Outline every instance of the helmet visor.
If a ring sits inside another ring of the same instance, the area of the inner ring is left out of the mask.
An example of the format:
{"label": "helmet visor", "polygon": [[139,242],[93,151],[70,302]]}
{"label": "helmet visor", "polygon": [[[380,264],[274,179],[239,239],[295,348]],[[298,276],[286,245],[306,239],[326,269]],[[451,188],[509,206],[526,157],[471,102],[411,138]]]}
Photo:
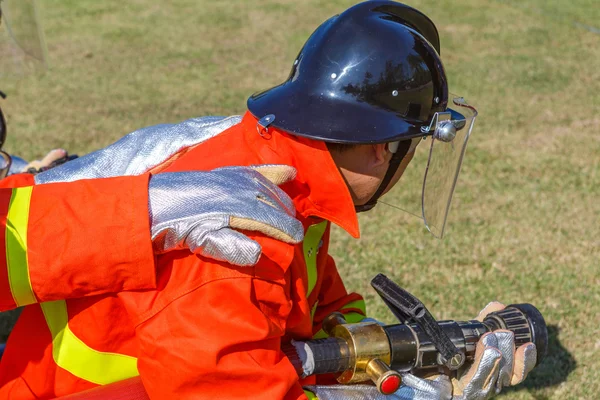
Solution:
{"label": "helmet visor", "polygon": [[432,234],[439,238],[443,237],[452,199],[469,139],[477,113],[474,107],[470,106],[463,98],[451,95],[448,109],[445,114],[446,119],[438,116],[436,125],[429,128],[434,129],[429,148],[429,155],[423,180],[422,195],[422,215],[425,225]]}
{"label": "helmet visor", "polygon": [[423,130],[426,135],[413,153],[407,153],[413,159],[403,172],[398,184],[398,188],[383,197],[379,202],[389,206],[400,209],[423,220],[428,230],[435,236],[439,238],[443,237],[452,198],[469,138],[472,130],[477,111],[462,98],[454,95],[450,94],[448,107],[445,112],[436,114],[431,125]]}

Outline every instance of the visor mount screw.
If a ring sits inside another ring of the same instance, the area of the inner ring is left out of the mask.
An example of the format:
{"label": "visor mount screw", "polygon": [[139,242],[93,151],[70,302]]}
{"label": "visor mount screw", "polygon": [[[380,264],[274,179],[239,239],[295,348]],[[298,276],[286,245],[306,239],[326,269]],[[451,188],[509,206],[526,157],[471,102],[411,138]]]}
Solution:
{"label": "visor mount screw", "polygon": [[331,75],[331,79],[336,79],[337,78],[337,74],[336,73],[332,73]]}
{"label": "visor mount screw", "polygon": [[438,98],[440,97],[435,97],[434,100],[435,104],[439,104],[440,99]]}
{"label": "visor mount screw", "polygon": [[392,92],[392,96],[394,96],[394,97],[398,96],[398,90],[393,90]]}

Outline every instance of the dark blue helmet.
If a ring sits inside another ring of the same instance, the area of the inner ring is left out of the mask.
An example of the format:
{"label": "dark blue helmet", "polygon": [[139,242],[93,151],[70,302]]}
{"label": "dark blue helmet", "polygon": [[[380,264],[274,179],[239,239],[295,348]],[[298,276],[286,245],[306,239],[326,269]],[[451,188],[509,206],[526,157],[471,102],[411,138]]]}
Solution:
{"label": "dark blue helmet", "polygon": [[440,45],[437,29],[429,18],[414,8],[391,1],[368,1],[354,6],[323,23],[310,37],[298,55],[288,79],[282,84],[251,96],[248,100],[248,110],[259,119],[271,114],[270,125],[300,136],[305,136],[328,142],[358,144],[391,142],[425,135],[435,113],[445,111],[448,103],[448,86],[440,55]]}

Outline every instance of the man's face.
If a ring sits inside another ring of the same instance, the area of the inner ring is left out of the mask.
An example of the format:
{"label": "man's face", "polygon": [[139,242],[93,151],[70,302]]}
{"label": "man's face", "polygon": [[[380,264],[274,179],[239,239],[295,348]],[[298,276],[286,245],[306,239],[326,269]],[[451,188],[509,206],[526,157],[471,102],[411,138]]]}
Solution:
{"label": "man's face", "polygon": [[[348,150],[336,151],[331,151],[332,156],[346,182],[356,206],[364,205],[369,201],[379,188],[388,170],[393,154],[389,149],[388,144],[363,145],[354,146]],[[418,142],[403,159],[392,179],[385,190],[385,193],[392,189],[401,177],[414,156],[414,151]]]}

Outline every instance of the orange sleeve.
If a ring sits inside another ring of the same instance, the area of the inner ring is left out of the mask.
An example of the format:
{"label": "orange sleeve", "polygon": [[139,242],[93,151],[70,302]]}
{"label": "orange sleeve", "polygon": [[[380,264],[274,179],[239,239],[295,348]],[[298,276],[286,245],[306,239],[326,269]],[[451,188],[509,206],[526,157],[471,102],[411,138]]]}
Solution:
{"label": "orange sleeve", "polygon": [[25,173],[15,174],[0,180],[0,188],[15,188],[34,185],[34,175]]}
{"label": "orange sleeve", "polygon": [[[125,290],[150,289],[155,287],[155,263],[151,240],[148,213],[148,175],[89,180],[33,186],[32,175],[13,175],[0,183],[0,219],[0,241],[6,245],[0,247],[0,311],[31,303],[88,296]],[[18,219],[17,223],[11,220],[10,213],[11,208],[14,219]]]}
{"label": "orange sleeve", "polygon": [[[271,399],[306,399],[294,367],[280,350],[281,339],[285,330],[285,317],[289,312],[291,304],[285,288],[277,284],[254,278],[237,276],[213,280],[168,303],[165,307],[137,327],[136,334],[140,347],[138,366],[141,378],[150,398],[163,399],[182,399],[215,398],[240,399],[256,398]],[[200,267],[205,270],[211,268],[208,264]],[[156,301],[163,301],[159,296]]]}

